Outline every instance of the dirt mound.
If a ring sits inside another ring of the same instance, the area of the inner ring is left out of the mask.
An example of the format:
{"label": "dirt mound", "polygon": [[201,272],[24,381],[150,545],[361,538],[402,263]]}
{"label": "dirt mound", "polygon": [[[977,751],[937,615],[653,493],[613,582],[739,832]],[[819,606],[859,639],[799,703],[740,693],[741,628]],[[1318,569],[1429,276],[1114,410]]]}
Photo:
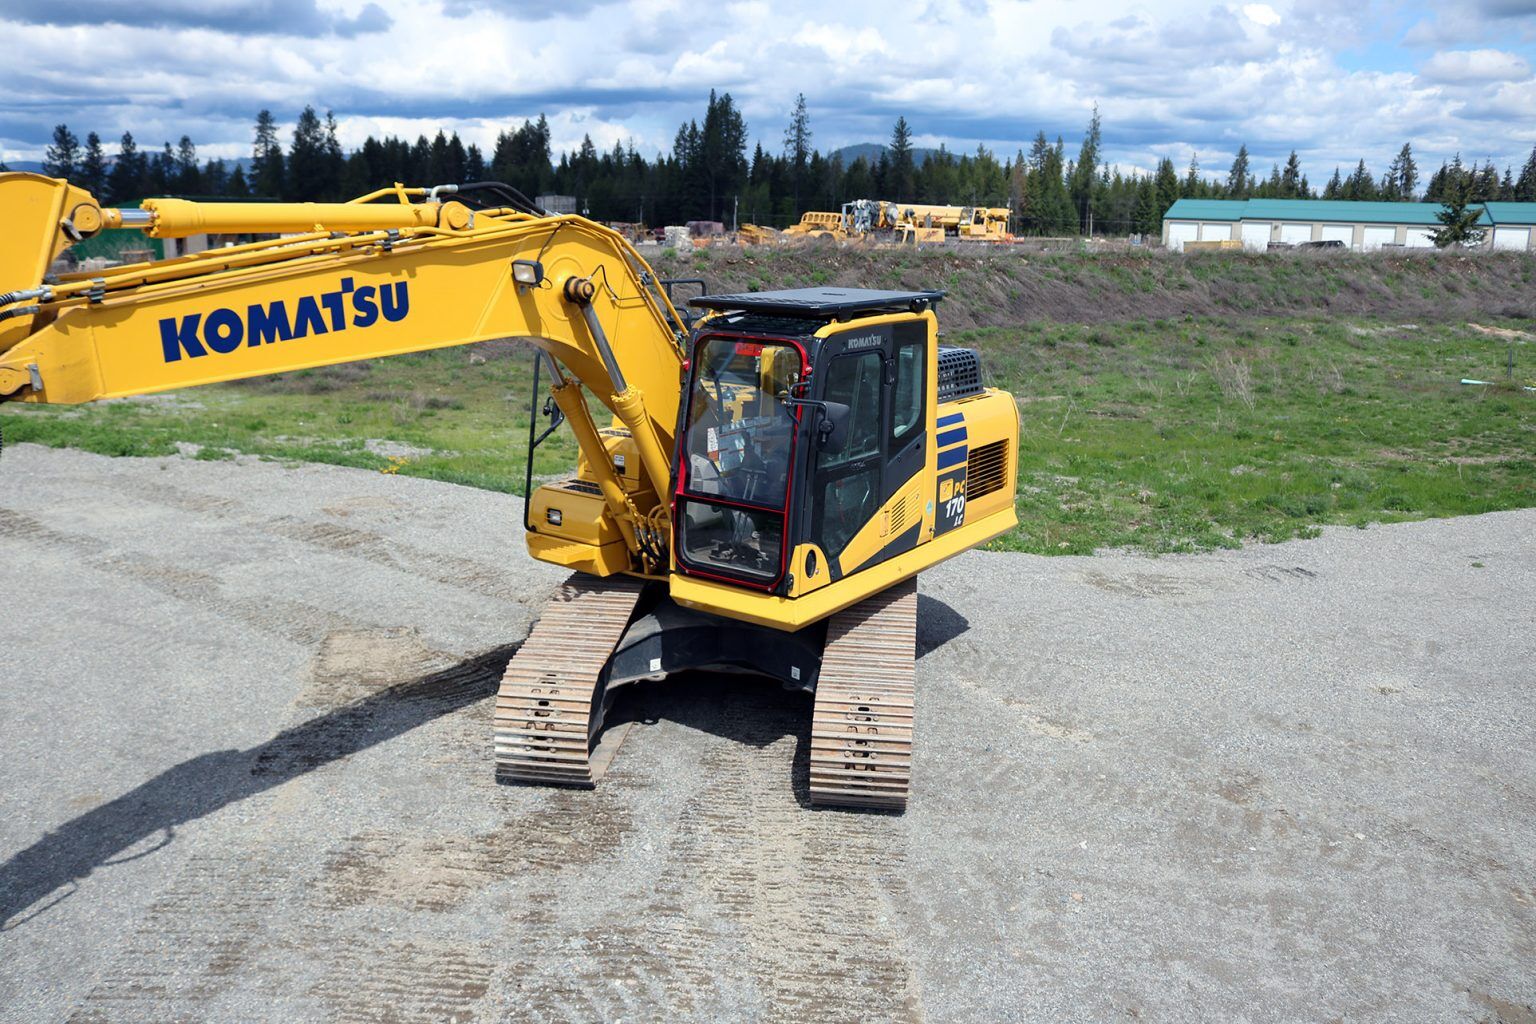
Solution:
{"label": "dirt mound", "polygon": [[940,250],[909,251],[826,246],[700,250],[687,257],[664,255],[655,268],[665,277],[704,277],[714,292],[755,291],[814,285],[947,290],[942,319],[948,329],[1013,325],[1023,321],[1099,322],[1138,319],[1325,314],[1411,320],[1464,319],[1471,316],[1536,317],[1536,257],[1512,253],[1453,254],[1432,252],[1390,254],[1220,253],[1181,255],[1157,252],[1042,253],[1003,248],[968,252]]}

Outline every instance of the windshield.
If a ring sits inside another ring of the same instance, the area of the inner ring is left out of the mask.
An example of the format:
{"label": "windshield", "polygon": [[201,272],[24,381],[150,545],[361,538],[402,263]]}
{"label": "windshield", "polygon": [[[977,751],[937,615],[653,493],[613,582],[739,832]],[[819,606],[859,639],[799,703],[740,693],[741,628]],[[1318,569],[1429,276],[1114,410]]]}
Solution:
{"label": "windshield", "polygon": [[688,467],[687,490],[697,496],[715,496],[742,503],[776,509],[783,508],[795,419],[787,402],[789,389],[800,378],[800,355],[789,345],[711,337],[698,346],[687,426],[686,449]]}
{"label": "windshield", "polygon": [[797,348],[781,343],[710,337],[697,345],[684,441],[686,477],[680,496],[680,555],[685,565],[737,574],[766,582],[781,574],[785,504],[796,421],[788,401],[790,388],[801,379],[802,358]]}

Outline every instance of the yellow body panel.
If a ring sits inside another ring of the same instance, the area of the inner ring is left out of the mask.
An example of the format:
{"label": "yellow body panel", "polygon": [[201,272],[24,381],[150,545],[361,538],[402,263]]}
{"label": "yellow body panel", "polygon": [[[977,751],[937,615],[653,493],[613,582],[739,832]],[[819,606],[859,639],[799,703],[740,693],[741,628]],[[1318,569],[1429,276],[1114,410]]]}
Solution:
{"label": "yellow body panel", "polygon": [[[577,480],[539,486],[527,501],[527,521],[532,530],[544,536],[575,544],[598,546],[624,542],[624,537],[608,511],[602,495],[585,481]],[[589,491],[578,487],[591,487]]]}
{"label": "yellow body panel", "polygon": [[1018,525],[1016,514],[1011,504],[1007,509],[976,520],[901,555],[799,597],[787,598],[747,591],[737,587],[687,576],[672,576],[669,593],[679,604],[789,632],[803,628],[911,577],[932,566],[989,541]]}
{"label": "yellow body panel", "polygon": [[529,533],[526,537],[527,550],[531,556],[538,560],[601,577],[628,572],[631,565],[630,551],[622,541],[599,546],[565,540],[555,537]]}

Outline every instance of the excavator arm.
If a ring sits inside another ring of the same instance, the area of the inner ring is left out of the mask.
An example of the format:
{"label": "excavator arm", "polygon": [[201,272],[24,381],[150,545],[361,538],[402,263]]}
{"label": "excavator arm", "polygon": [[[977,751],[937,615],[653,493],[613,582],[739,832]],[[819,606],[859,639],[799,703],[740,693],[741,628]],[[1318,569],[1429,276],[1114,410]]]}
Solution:
{"label": "excavator arm", "polygon": [[[481,209],[447,198],[455,189],[385,189],[345,204],[202,203],[154,198],[137,210],[104,209],[87,193],[64,182],[30,174],[0,174],[0,206],[14,226],[0,246],[0,289],[0,361],[0,401],[76,404],[508,337],[526,337],[549,357],[555,399],[571,425],[612,521],[631,556],[579,568],[663,570],[658,548],[669,480],[683,361],[683,324],[644,261],[621,235],[582,218],[504,207]],[[208,233],[280,236],[160,261],[47,277],[47,267],[71,241],[114,227],[132,227],[160,239]],[[583,389],[599,399],[629,434],[639,461],[638,481],[624,486],[582,396]]]}

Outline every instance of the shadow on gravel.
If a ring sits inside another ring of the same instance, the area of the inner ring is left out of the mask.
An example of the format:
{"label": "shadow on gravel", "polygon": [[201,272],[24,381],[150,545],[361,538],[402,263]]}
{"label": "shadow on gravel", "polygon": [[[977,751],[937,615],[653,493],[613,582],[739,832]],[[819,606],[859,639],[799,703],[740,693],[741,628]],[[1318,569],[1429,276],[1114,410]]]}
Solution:
{"label": "shadow on gravel", "polygon": [[920,659],[969,630],[969,623],[967,619],[945,603],[919,591],[917,618],[916,656]]}
{"label": "shadow on gravel", "polygon": [[787,736],[795,737],[796,747],[786,784],[791,785],[797,803],[809,809],[809,754],[813,701],[809,694],[784,689],[778,682],[764,677],[718,673],[693,672],[658,682],[641,682],[625,688],[610,711],[605,729],[630,721],[644,727],[664,719],[753,748],[765,748]]}
{"label": "shadow on gravel", "polygon": [[[493,694],[507,663],[518,647],[510,644],[411,682],[391,687],[286,729],[256,748],[207,753],[185,761],[114,800],[67,822],[0,866],[0,932],[16,928],[72,895],[77,882],[99,867],[134,860],[162,849],[173,840],[176,827],[325,765],[409,731]],[[158,837],[148,849],[127,853],[152,837]]]}

